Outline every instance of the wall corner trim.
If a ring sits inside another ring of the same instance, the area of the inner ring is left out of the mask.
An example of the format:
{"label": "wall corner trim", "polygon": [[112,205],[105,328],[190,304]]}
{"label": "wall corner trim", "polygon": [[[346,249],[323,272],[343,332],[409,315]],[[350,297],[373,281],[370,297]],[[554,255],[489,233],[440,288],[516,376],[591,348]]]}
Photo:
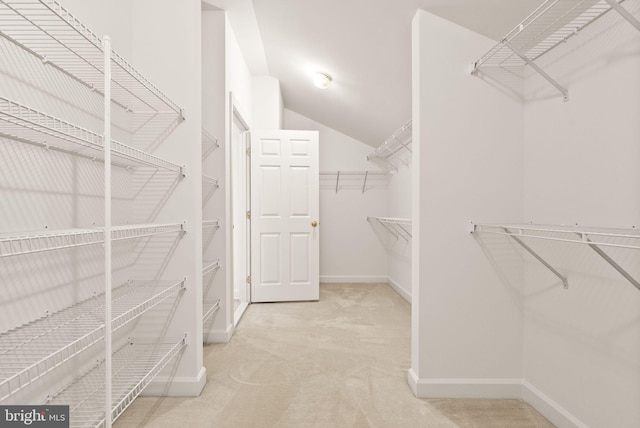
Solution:
{"label": "wall corner trim", "polygon": [[522,379],[418,379],[414,372],[410,377],[410,382],[415,383],[415,393],[417,398],[475,398],[498,399],[521,399]]}
{"label": "wall corner trim", "polygon": [[391,278],[387,276],[387,284],[393,289],[403,298],[408,302],[411,303],[411,296],[409,292],[408,292],[404,289],[395,281]]}
{"label": "wall corner trim", "polygon": [[199,397],[206,383],[206,368],[202,366],[197,376],[193,377],[180,377],[158,376],[142,391],[141,396],[162,396],[185,397]]}
{"label": "wall corner trim", "polygon": [[217,343],[228,343],[232,336],[234,331],[234,328],[232,324],[229,324],[226,329],[214,329],[204,332],[204,344]]}
{"label": "wall corner trim", "polygon": [[522,394],[521,399],[525,401],[545,417],[558,428],[587,428],[587,425],[582,422],[552,399],[526,380],[522,381]]}
{"label": "wall corner trim", "polygon": [[534,408],[558,428],[587,428],[589,427],[548,396],[526,380],[520,379],[419,379],[413,369],[408,369],[408,383],[416,398],[454,398],[507,399],[521,399]]}

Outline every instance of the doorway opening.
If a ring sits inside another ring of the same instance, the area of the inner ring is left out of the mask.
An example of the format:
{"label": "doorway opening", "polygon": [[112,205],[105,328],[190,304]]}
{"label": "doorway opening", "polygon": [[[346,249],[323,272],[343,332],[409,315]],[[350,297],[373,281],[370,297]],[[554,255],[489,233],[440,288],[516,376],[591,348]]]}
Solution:
{"label": "doorway opening", "polygon": [[250,302],[250,222],[249,218],[250,204],[250,167],[247,149],[249,130],[247,122],[233,101],[233,96],[231,96],[230,106],[231,118],[230,146],[231,172],[231,214],[232,234],[231,238],[232,264],[233,325],[236,326]]}

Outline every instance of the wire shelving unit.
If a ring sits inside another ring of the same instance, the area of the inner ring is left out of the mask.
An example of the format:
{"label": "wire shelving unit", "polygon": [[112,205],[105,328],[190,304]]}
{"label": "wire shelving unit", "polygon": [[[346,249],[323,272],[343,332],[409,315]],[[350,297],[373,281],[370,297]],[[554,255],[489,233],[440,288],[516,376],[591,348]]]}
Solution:
{"label": "wire shelving unit", "polygon": [[[0,96],[0,134],[15,140],[50,148],[91,158],[103,160],[104,145],[102,136],[96,133]],[[113,140],[111,140],[111,147],[114,163],[119,166],[132,167],[137,167],[141,166],[162,169],[184,175],[184,168],[181,166],[144,151]]]}
{"label": "wire shelving unit", "polygon": [[383,188],[387,188],[389,183],[390,176],[390,172],[374,171],[320,171],[320,188],[331,189],[335,189],[336,194],[341,189],[347,189],[360,190],[364,194],[367,190]]}
{"label": "wire shelving unit", "polygon": [[522,77],[524,66],[529,66],[546,80],[562,94],[565,100],[569,98],[568,90],[560,84],[535,63],[537,59],[557,46],[577,34],[584,28],[611,10],[615,10],[640,31],[640,22],[621,5],[625,0],[547,0],[511,31],[497,44],[473,64],[472,74],[476,74],[486,68],[501,68],[510,74]]}
{"label": "wire shelving unit", "polygon": [[202,223],[202,225],[203,229],[218,228],[220,227],[220,220],[218,219],[214,219],[216,220],[204,220]]}
{"label": "wire shelving unit", "polygon": [[[125,344],[113,353],[113,371],[111,401],[111,419],[116,420],[163,368],[167,366],[187,345],[186,336],[175,342],[159,342],[155,341],[148,343],[136,340]],[[104,391],[105,365],[103,361],[66,388],[55,394],[47,403],[54,405],[70,405],[70,427],[77,428],[93,427],[100,428],[105,427],[105,398]]]}
{"label": "wire shelving unit", "polygon": [[640,250],[640,231],[636,229],[608,229],[582,228],[577,226],[518,224],[480,224],[470,223],[469,233],[497,234],[510,237],[562,281],[564,288],[568,288],[568,280],[536,251],[525,242],[529,240],[544,240],[565,243],[584,245],[588,246],[640,291],[640,282],[610,256],[601,247],[617,248],[635,250]]}
{"label": "wire shelving unit", "polygon": [[[104,231],[99,229],[79,229],[75,230],[24,232],[17,234],[0,234],[0,257],[17,256],[46,251],[58,250],[88,245],[102,244],[104,240]],[[152,224],[119,226],[113,228],[111,235],[114,241],[139,238],[165,234],[185,232],[185,226],[183,222],[173,224]]]}
{"label": "wire shelving unit", "polygon": [[219,311],[220,307],[220,299],[212,303],[210,302],[204,302],[203,305],[203,324],[205,324]]}
{"label": "wire shelving unit", "polygon": [[219,269],[220,267],[220,259],[216,259],[215,261],[210,262],[206,262],[204,263],[204,267],[202,273],[203,276],[207,275]]}
{"label": "wire shelving unit", "polygon": [[111,282],[111,242],[187,231],[184,223],[113,226],[111,218],[111,166],[133,168],[140,167],[164,170],[184,176],[184,167],[144,151],[111,139],[111,107],[116,106],[133,115],[124,121],[134,126],[129,132],[143,138],[147,133],[160,131],[164,137],[185,118],[184,111],[111,48],[110,38],[97,36],[55,0],[0,0],[0,37],[40,60],[42,67],[55,70],[54,74],[72,79],[99,96],[90,102],[104,101],[104,135],[12,100],[0,96],[0,135],[9,139],[104,162],[104,227],[49,231],[0,233],[0,258],[104,243],[105,277],[103,292],[52,313],[0,334],[0,402],[49,374],[66,362],[71,362],[84,351],[104,340],[104,361],[49,400],[53,404],[71,404],[71,426],[110,427],[112,423],[154,378],[186,345],[186,336],[171,343],[154,342],[127,344],[112,354],[112,334],[169,298],[180,296],[186,281],[132,281],[114,287]]}
{"label": "wire shelving unit", "polygon": [[203,174],[202,177],[203,184],[204,184],[215,187],[219,187],[219,180],[217,179]]}
{"label": "wire shelving unit", "polygon": [[387,171],[395,171],[402,165],[408,166],[412,152],[412,121],[409,121],[399,129],[381,145],[369,155],[367,156],[367,160],[379,166]]}
{"label": "wire shelving unit", "polygon": [[[104,338],[104,313],[105,303],[104,294],[100,294],[59,311],[4,333],[0,334],[0,402],[53,370]],[[175,282],[161,281],[131,281],[113,289],[112,312],[112,331],[118,330],[167,299],[176,295],[185,288],[185,280]]]}
{"label": "wire shelving unit", "polygon": [[[35,56],[47,65],[55,68],[101,95],[105,95],[105,84],[104,55],[102,39],[96,35],[55,0],[0,0],[0,35]],[[111,50],[111,101],[128,111],[139,112],[170,113],[184,118],[183,110],[150,82],[121,56]]]}
{"label": "wire shelving unit", "polygon": [[219,147],[218,139],[214,137],[211,133],[204,128],[202,128],[202,143],[203,159],[207,158],[213,151]]}
{"label": "wire shelving unit", "polygon": [[408,242],[412,238],[411,227],[412,223],[411,219],[400,218],[386,217],[367,217],[367,222],[374,222],[380,225],[397,239],[400,238]]}

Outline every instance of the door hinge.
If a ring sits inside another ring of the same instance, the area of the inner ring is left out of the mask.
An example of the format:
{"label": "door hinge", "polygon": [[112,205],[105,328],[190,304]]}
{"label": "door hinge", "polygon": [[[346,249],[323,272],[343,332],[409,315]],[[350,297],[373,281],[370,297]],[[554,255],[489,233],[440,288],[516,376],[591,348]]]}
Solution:
{"label": "door hinge", "polygon": [[251,218],[251,211],[247,211],[246,214],[246,218],[250,220]]}
{"label": "door hinge", "polygon": [[249,274],[246,279],[247,284],[251,284],[251,277]]}

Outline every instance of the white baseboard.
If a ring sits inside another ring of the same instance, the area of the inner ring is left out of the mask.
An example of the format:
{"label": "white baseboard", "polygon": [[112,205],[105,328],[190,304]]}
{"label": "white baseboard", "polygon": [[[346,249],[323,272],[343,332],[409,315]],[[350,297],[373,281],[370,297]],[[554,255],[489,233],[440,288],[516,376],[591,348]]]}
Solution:
{"label": "white baseboard", "polygon": [[530,383],[525,380],[522,383],[522,399],[543,415],[558,428],[587,428],[587,425],[583,423],[560,405]]}
{"label": "white baseboard", "polygon": [[396,292],[408,302],[411,303],[411,295],[405,290],[396,282],[391,278],[387,276],[387,282],[391,288],[395,290]]}
{"label": "white baseboard", "polygon": [[387,277],[382,275],[354,275],[338,276],[326,275],[324,276],[320,276],[320,282],[323,283],[387,283]]}
{"label": "white baseboard", "polygon": [[196,377],[174,377],[158,376],[145,388],[141,394],[143,396],[162,396],[185,397],[196,397],[200,395],[206,383],[206,368],[203,366]]}
{"label": "white baseboard", "polygon": [[203,343],[228,343],[232,336],[234,331],[234,326],[230,325],[225,329],[214,329],[203,332]]}
{"label": "white baseboard", "polygon": [[409,385],[417,398],[474,398],[497,399],[521,399],[522,379],[418,379],[414,371],[410,368],[409,373]]}
{"label": "white baseboard", "polygon": [[525,380],[521,379],[419,379],[413,369],[408,370],[408,383],[412,391],[417,398],[473,398],[496,399],[520,399],[529,404],[558,428],[589,428],[585,424],[537,388]]}

